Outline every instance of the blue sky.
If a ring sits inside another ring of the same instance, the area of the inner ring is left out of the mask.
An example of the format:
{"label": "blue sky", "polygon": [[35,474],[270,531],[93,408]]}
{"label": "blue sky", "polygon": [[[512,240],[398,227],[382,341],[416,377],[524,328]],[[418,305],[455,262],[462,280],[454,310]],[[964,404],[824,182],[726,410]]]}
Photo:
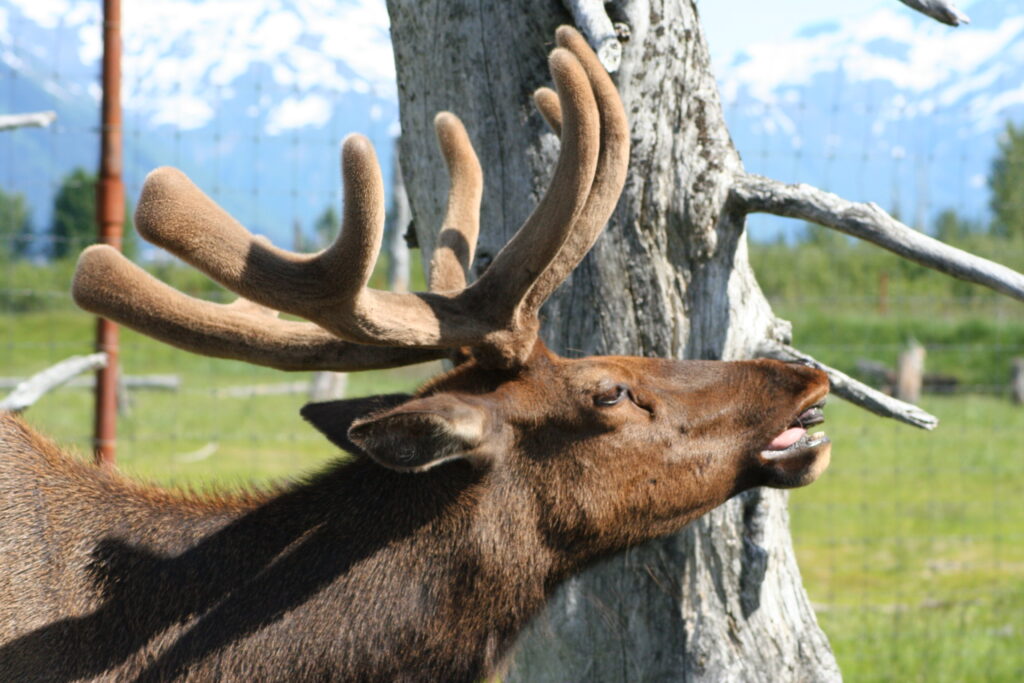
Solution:
{"label": "blue sky", "polygon": [[[785,38],[801,27],[825,21],[859,17],[881,6],[895,7],[909,13],[914,11],[899,4],[897,0],[803,0],[698,0],[699,11],[714,60],[717,64],[721,64],[748,44],[767,40],[774,41]],[[959,0],[956,5],[968,13],[973,0]]]}

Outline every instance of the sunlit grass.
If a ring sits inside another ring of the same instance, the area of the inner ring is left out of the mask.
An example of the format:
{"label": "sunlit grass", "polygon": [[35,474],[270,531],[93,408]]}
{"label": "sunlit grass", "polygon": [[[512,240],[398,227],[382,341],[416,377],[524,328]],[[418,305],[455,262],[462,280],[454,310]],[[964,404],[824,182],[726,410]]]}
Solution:
{"label": "sunlit grass", "polygon": [[939,430],[928,433],[875,417],[837,400],[828,407],[827,430],[834,442],[832,466],[815,485],[794,492],[791,499],[792,529],[805,585],[836,652],[847,681],[911,681],[1020,680],[1024,672],[1024,510],[1019,494],[1024,486],[1024,410],[996,397],[968,396],[924,399],[923,405],[941,418]]}
{"label": "sunlit grass", "polygon": [[[1004,395],[926,397],[922,405],[943,420],[937,432],[928,433],[873,416],[838,400],[828,405],[826,429],[835,442],[832,466],[817,484],[792,493],[792,528],[805,584],[848,681],[907,681],[1024,680],[1024,472],[1024,409],[1011,405]],[[316,470],[339,452],[298,417],[304,395],[267,396],[243,399],[217,397],[218,388],[308,379],[308,374],[287,374],[234,362],[199,358],[123,330],[123,364],[128,374],[175,373],[183,381],[178,392],[133,391],[129,412],[120,418],[118,466],[135,476],[165,484],[198,487],[262,484]],[[819,353],[849,358],[860,348],[897,350],[907,330],[932,329],[936,335],[958,330],[960,342],[1000,346],[999,357],[950,348],[943,367],[964,367],[972,376],[989,382],[1018,350],[1021,321],[972,322],[966,317],[912,319],[905,313],[886,326],[855,312],[834,312],[830,328],[824,315],[793,308],[800,344]],[[17,376],[32,373],[72,354],[91,351],[92,319],[74,311],[0,315],[0,376]],[[43,431],[88,456],[92,394],[82,389],[62,389],[47,396],[25,415]],[[409,390],[435,371],[436,366],[351,375],[349,392],[352,396]],[[845,339],[848,348],[837,350],[834,343]]]}

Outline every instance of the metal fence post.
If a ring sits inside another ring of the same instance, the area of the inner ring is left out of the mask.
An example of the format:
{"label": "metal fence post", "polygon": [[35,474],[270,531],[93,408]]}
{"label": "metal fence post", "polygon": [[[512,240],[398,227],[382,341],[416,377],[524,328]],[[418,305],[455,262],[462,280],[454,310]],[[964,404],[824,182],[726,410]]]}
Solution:
{"label": "metal fence post", "polygon": [[[121,48],[120,25],[121,9],[120,0],[104,0],[102,84],[102,104],[100,169],[97,187],[97,219],[99,226],[99,242],[121,249],[125,206],[122,179],[122,149],[120,75]],[[94,448],[96,463],[104,465],[113,465],[115,455],[118,381],[119,331],[116,324],[100,317],[97,324],[97,350],[107,353],[107,364],[97,374],[95,409]]]}

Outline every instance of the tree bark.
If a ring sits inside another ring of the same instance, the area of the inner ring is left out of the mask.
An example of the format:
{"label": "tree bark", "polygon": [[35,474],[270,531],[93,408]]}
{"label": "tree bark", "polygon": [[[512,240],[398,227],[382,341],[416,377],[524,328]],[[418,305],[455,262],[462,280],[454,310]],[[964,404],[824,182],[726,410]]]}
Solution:
{"label": "tree bark", "polygon": [[[776,320],[749,267],[742,211],[731,204],[730,188],[743,167],[727,132],[694,2],[690,0],[623,0],[609,4],[613,21],[627,24],[631,36],[615,78],[631,123],[633,149],[627,184],[615,214],[593,250],[545,308],[544,338],[554,349],[567,356],[613,353],[674,358],[734,359],[751,357],[765,338],[788,342],[788,326]],[[563,586],[546,612],[523,638],[506,681],[836,680],[840,673],[801,584],[789,534],[785,492],[757,489],[733,500],[673,537],[658,540],[603,563]],[[486,172],[481,235],[474,267],[477,275],[536,205],[553,170],[559,142],[532,108],[530,95],[537,86],[550,84],[545,61],[556,27],[573,19],[560,3],[549,0],[509,0],[491,4],[461,0],[389,0],[401,108],[403,168],[423,259],[428,263],[442,215],[448,180],[431,130],[434,113],[447,108],[463,118]]]}
{"label": "tree bark", "polygon": [[392,155],[393,162],[391,210],[388,217],[389,228],[385,237],[388,245],[388,289],[394,292],[409,292],[410,266],[410,252],[405,236],[411,220],[409,202],[402,173],[398,139],[396,138]]}

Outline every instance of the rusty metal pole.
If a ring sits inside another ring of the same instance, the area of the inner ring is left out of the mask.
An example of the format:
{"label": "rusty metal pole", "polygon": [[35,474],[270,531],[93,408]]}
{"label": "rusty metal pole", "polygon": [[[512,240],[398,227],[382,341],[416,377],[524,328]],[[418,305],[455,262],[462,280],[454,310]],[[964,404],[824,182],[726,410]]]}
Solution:
{"label": "rusty metal pole", "polygon": [[[120,28],[121,6],[120,0],[104,0],[102,84],[102,105],[100,167],[97,189],[97,219],[99,227],[99,241],[121,250],[125,207],[122,179],[121,83],[121,43]],[[112,466],[115,458],[118,378],[119,330],[115,324],[100,317],[97,324],[97,350],[107,353],[107,364],[97,374],[95,403],[94,446],[95,459],[98,464]]]}

